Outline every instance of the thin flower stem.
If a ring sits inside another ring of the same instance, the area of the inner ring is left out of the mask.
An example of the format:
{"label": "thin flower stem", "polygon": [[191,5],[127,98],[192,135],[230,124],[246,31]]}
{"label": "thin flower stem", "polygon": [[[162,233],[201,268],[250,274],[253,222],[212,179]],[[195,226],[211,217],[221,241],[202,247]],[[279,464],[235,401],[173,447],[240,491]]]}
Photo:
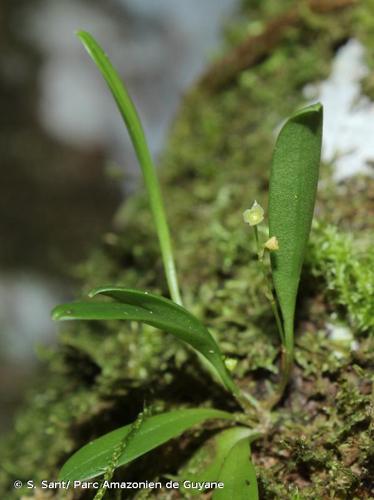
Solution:
{"label": "thin flower stem", "polygon": [[272,283],[267,271],[264,260],[264,253],[263,249],[260,244],[257,225],[253,226],[257,248],[257,254],[258,260],[261,266],[268,291],[269,295],[266,296],[269,300],[276,322],[279,334],[281,339],[282,345],[286,344],[285,343],[285,337],[283,327],[278,308],[278,305],[276,297],[274,293]]}
{"label": "thin flower stem", "polygon": [[256,240],[258,260],[262,268],[265,280],[269,293],[268,297],[276,322],[282,344],[281,349],[281,377],[279,385],[275,394],[267,403],[266,407],[270,409],[276,405],[280,400],[286,388],[289,379],[293,364],[293,344],[287,341],[279,311],[277,299],[274,292],[271,279],[268,274],[264,260],[264,251],[260,244],[257,226],[253,226]]}

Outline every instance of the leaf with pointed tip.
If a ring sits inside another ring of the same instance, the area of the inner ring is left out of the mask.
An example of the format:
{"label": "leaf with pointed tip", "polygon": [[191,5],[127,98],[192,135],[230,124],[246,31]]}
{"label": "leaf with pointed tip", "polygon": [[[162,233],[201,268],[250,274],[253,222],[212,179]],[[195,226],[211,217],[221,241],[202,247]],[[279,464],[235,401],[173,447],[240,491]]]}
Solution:
{"label": "leaf with pointed tip", "polygon": [[269,196],[269,235],[278,239],[279,249],[271,253],[272,276],[284,323],[286,349],[293,349],[293,333],[296,298],[305,251],[310,231],[314,208],[319,171],[321,149],[323,109],[319,103],[302,109],[289,118],[281,130],[276,143],[272,161]]}
{"label": "leaf with pointed tip", "polygon": [[[188,480],[201,483],[209,483],[218,481],[219,475],[226,458],[231,450],[237,442],[245,438],[252,441],[261,435],[246,427],[234,427],[218,433],[204,443],[181,470],[178,476],[184,480]],[[189,490],[187,492],[191,495],[196,495],[202,492],[199,490]]]}
{"label": "leaf with pointed tip", "polygon": [[170,235],[166,217],[164,205],[158,180],[155,167],[149,150],[143,128],[135,106],[129,94],[118,73],[102,48],[90,33],[83,31],[78,31],[77,35],[106,82],[111,92],[127,128],[139,162],[143,175],[148,195],[149,201],[157,232],[167,280],[171,296],[177,303],[181,303],[181,299],[177,279]]}
{"label": "leaf with pointed tip", "polygon": [[252,462],[250,458],[250,446],[248,437],[237,442],[231,449],[225,459],[221,468],[218,481],[225,483],[223,489],[216,489],[213,495],[213,500],[225,500],[229,499],[242,500],[259,500],[258,488],[255,470]]}
{"label": "leaf with pointed tip", "polygon": [[239,390],[233,381],[225,365],[222,354],[215,340],[203,324],[183,307],[166,298],[156,295],[135,290],[118,287],[104,287],[93,290],[90,294],[91,298],[98,294],[107,295],[118,302],[78,302],[57,306],[52,313],[53,320],[129,320],[142,322],[172,334],[192,346],[212,364],[227,389],[238,397]]}
{"label": "leaf with pointed tip", "polygon": [[[213,409],[180,409],[153,416],[147,417],[123,450],[116,463],[116,467],[128,464],[134,460],[166,442],[180,435],[188,429],[209,419],[218,419],[233,420],[233,415],[222,411]],[[132,423],[106,434],[90,442],[79,450],[66,461],[59,474],[59,480],[64,481],[72,480],[83,481],[103,474],[111,461],[114,453],[120,443],[124,441],[133,428]]]}

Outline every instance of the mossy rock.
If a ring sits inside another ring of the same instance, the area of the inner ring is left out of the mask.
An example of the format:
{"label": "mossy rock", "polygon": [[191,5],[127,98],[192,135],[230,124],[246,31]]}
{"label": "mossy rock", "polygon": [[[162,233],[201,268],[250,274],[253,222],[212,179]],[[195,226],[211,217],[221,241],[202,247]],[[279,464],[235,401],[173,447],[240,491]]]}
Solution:
{"label": "mossy rock", "polygon": [[[368,47],[368,61],[372,69],[374,1],[362,6],[337,10],[332,14],[315,14],[304,8],[301,19],[271,53],[217,92],[208,92],[197,86],[186,97],[173,128],[160,172],[176,253],[185,306],[202,319],[215,334],[226,356],[236,359],[235,378],[260,398],[265,398],[278,379],[279,343],[255,257],[254,241],[242,221],[242,212],[257,198],[265,207],[274,128],[303,101],[301,90],[304,84],[326,77],[336,48],[354,35]],[[373,499],[371,486],[374,458],[370,401],[373,367],[373,312],[374,253],[369,231],[374,187],[373,179],[357,177],[338,186],[331,181],[331,169],[324,164],[317,204],[318,221],[314,225],[303,274],[297,314],[296,365],[288,391],[274,413],[274,427],[269,435],[252,446],[262,499]],[[67,457],[88,440],[133,420],[146,403],[155,411],[180,406],[211,406],[236,411],[236,404],[218,385],[206,383],[207,375],[193,355],[169,336],[145,328],[141,331],[128,323],[79,323],[61,327],[58,349],[45,354],[45,372],[16,421],[16,428],[3,445],[2,475],[0,481],[4,498],[50,498],[40,490],[12,490],[14,479],[52,480]],[[78,270],[83,282],[82,295],[94,286],[111,283],[167,294],[154,227],[144,192],[129,200],[116,216],[117,232],[104,235],[102,244]],[[175,474],[206,434],[214,431],[209,427],[169,444],[117,472],[114,477],[129,480],[154,480],[166,474]],[[280,1],[244,2],[242,21],[227,29],[228,49],[265,24],[280,8]],[[93,498],[93,493],[56,491],[47,493],[53,498]],[[159,492],[138,492],[138,497],[178,498],[178,493]],[[347,334],[344,342],[331,336],[331,323],[339,323]],[[107,498],[134,498],[134,493],[121,492]]]}

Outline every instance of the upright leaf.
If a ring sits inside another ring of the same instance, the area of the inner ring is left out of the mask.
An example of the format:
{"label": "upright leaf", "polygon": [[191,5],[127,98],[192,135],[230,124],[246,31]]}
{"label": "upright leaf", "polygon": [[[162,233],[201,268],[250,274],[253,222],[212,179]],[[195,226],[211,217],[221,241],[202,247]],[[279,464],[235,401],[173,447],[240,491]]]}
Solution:
{"label": "upright leaf", "polygon": [[[198,449],[184,467],[179,471],[179,477],[184,480],[189,480],[193,482],[206,483],[216,482],[220,476],[222,467],[228,455],[232,449],[237,443],[245,438],[251,442],[260,435],[249,428],[238,426],[220,432],[209,439]],[[202,492],[199,490],[188,490],[189,495],[196,495]]]}
{"label": "upright leaf", "polygon": [[[180,409],[146,418],[137,431],[133,435],[124,449],[122,454],[116,459],[116,467],[125,465],[171,439],[177,437],[188,429],[209,419],[222,419],[229,420],[234,418],[231,414],[213,409]],[[133,428],[132,423],[104,435],[84,446],[68,459],[60,471],[59,480],[64,481],[72,480],[83,481],[103,474],[107,468],[119,444],[124,441]]]}
{"label": "upright leaf", "polygon": [[108,57],[92,35],[81,30],[77,35],[104,78],[113,96],[130,135],[139,163],[141,167],[158,236],[167,280],[171,296],[175,302],[181,303],[180,296],[169,231],[163,202],[154,164],[146,140],[142,125],[135,107],[129,94],[116,70]]}
{"label": "upright leaf", "polygon": [[322,122],[323,112],[321,104],[316,104],[297,111],[284,125],[278,137],[273,156],[270,182],[269,205],[269,227],[270,237],[275,236],[279,243],[279,249],[271,254],[272,276],[284,323],[286,349],[291,353],[293,348],[293,333],[296,299],[305,251],[309,235],[314,208],[319,171],[322,135]]}
{"label": "upright leaf", "polygon": [[245,438],[236,443],[231,449],[224,461],[220,472],[218,480],[224,483],[224,489],[216,489],[213,495],[213,500],[225,500],[229,499],[242,500],[259,500],[258,488],[255,470],[250,458],[250,446],[248,438]]}
{"label": "upright leaf", "polygon": [[121,302],[78,302],[57,306],[52,313],[53,320],[129,320],[142,322],[171,334],[190,345],[206,358],[213,366],[227,389],[237,396],[239,395],[239,390],[233,381],[225,365],[222,354],[217,343],[203,324],[183,307],[168,299],[150,293],[118,287],[103,287],[92,291],[90,297],[101,293]]}

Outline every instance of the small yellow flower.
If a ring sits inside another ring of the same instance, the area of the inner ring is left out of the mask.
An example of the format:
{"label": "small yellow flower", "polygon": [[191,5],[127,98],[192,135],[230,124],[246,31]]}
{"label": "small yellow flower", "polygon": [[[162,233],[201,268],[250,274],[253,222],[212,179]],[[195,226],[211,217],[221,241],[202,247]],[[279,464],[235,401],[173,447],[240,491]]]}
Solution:
{"label": "small yellow flower", "polygon": [[276,237],[274,236],[269,239],[268,239],[264,245],[265,248],[270,251],[274,251],[279,249],[279,243]]}
{"label": "small yellow flower", "polygon": [[251,227],[257,225],[263,221],[264,217],[264,209],[255,201],[250,209],[248,209],[243,212],[243,216],[244,222],[248,223]]}

